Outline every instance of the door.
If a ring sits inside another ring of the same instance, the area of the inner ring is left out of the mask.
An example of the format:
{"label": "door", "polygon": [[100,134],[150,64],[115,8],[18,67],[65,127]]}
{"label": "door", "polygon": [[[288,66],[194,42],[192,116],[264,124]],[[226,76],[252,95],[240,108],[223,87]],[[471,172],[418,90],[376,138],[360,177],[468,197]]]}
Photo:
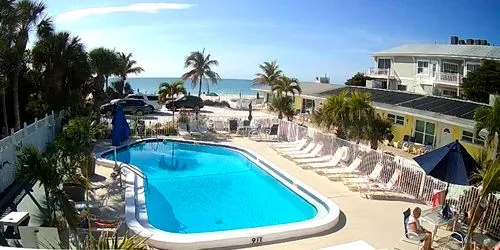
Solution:
{"label": "door", "polygon": [[454,141],[453,140],[451,130],[451,129],[446,127],[442,129],[440,139],[440,143],[439,147],[441,147],[450,143]]}

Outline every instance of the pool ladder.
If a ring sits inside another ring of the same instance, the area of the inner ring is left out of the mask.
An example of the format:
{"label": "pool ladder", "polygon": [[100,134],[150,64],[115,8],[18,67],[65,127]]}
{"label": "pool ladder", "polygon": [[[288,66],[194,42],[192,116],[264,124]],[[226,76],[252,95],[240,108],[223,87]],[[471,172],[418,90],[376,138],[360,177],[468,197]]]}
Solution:
{"label": "pool ladder", "polygon": [[144,188],[144,191],[147,192],[148,190],[149,183],[147,175],[146,175],[141,171],[127,163],[122,163],[118,166],[118,170],[120,174],[120,185],[122,185],[122,181],[121,172],[122,168],[124,168],[132,172],[137,176],[141,178],[142,178],[145,183],[143,184]]}

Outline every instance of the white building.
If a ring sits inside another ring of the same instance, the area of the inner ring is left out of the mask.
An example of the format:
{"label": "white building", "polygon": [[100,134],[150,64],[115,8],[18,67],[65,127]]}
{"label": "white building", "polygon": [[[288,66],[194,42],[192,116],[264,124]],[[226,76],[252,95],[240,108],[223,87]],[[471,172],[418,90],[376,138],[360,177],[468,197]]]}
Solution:
{"label": "white building", "polygon": [[455,97],[460,95],[460,86],[463,77],[477,68],[485,60],[500,60],[500,47],[496,46],[490,46],[486,40],[479,40],[467,39],[467,43],[463,40],[458,40],[458,37],[451,37],[452,44],[410,44],[397,47],[374,53],[373,56],[375,63],[375,67],[368,69],[366,75],[374,79],[367,82],[367,87],[400,90],[422,94],[437,95]]}

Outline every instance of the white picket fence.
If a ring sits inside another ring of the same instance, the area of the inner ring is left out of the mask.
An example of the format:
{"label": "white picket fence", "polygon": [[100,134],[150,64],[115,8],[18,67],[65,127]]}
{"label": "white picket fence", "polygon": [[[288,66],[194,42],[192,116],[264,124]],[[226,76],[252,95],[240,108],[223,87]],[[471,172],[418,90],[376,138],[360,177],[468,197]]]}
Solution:
{"label": "white picket fence", "polygon": [[54,113],[53,111],[50,115],[46,115],[43,119],[36,119],[32,124],[28,125],[25,122],[22,129],[15,132],[11,129],[11,135],[0,140],[0,192],[2,192],[15,181],[15,165],[17,150],[24,145],[28,145],[30,144],[36,147],[42,151],[45,151],[47,144],[53,140],[56,131],[59,131],[61,124],[61,119],[64,115],[64,111]]}
{"label": "white picket fence", "polygon": [[[350,161],[359,156],[363,160],[359,168],[362,173],[367,175],[371,173],[377,163],[380,162],[385,166],[377,181],[386,182],[391,178],[396,168],[401,170],[401,175],[397,182],[397,186],[401,192],[411,197],[428,203],[432,203],[432,195],[435,190],[445,190],[448,184],[425,174],[421,168],[414,160],[387,154],[379,150],[373,150],[369,146],[341,139],[331,134],[326,134],[314,128],[307,128],[292,122],[279,120],[275,120],[279,125],[278,136],[281,140],[290,141],[306,138],[311,141],[324,143],[322,154],[334,154],[337,149],[344,146],[349,148]],[[458,210],[467,212],[479,198],[479,189],[471,186],[463,186],[450,184],[448,191],[447,200],[448,203],[455,206]],[[483,230],[488,232],[496,237],[500,237],[500,194],[488,196],[488,209],[480,224]]]}

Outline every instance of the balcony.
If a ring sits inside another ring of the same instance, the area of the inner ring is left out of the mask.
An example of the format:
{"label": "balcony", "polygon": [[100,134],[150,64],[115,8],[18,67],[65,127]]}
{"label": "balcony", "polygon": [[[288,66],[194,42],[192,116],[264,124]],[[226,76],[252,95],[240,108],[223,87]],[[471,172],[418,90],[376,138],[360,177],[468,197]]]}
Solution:
{"label": "balcony", "polygon": [[366,72],[366,76],[368,76],[374,78],[383,78],[385,79],[390,78],[394,78],[394,73],[392,69],[376,68],[369,68]]}
{"label": "balcony", "polygon": [[446,85],[455,86],[459,86],[461,79],[461,75],[458,73],[448,73],[438,72],[436,78],[436,83]]}

